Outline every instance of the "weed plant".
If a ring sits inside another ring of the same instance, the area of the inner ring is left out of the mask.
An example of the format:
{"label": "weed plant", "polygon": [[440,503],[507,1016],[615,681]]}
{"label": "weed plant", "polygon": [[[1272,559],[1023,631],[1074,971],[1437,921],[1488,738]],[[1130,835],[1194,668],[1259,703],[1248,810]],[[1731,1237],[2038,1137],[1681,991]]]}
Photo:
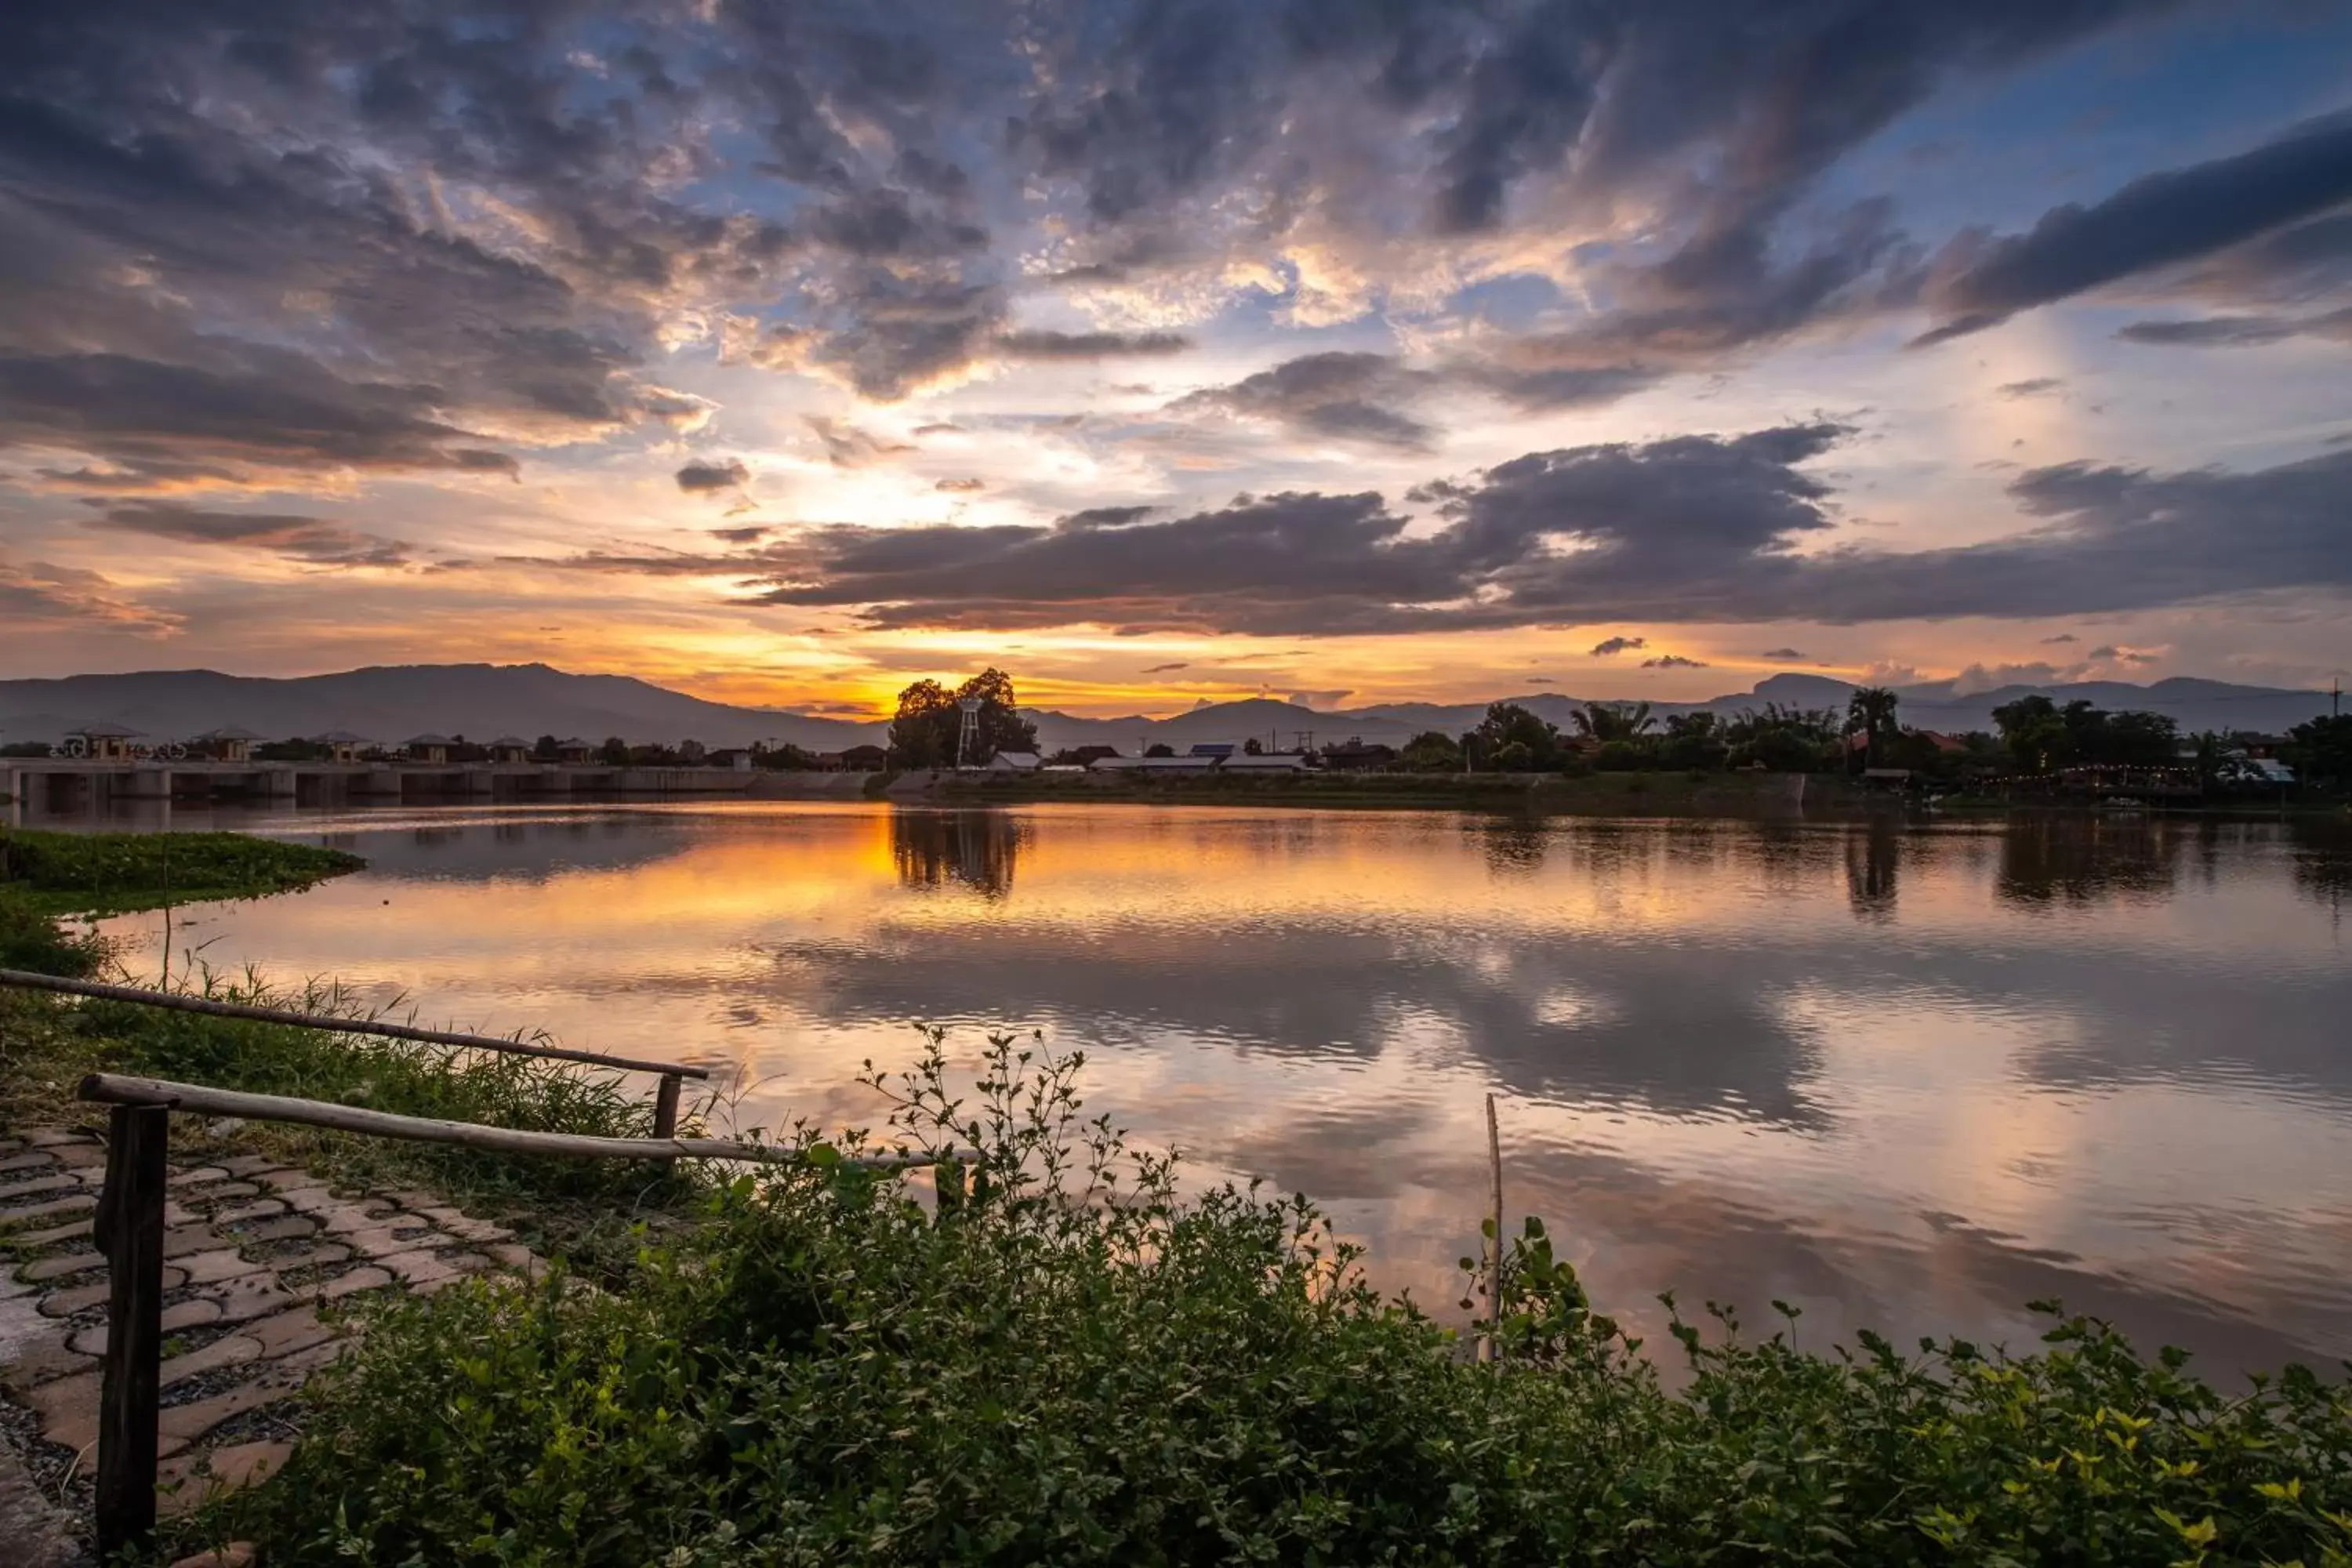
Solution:
{"label": "weed plant", "polygon": [[198,1517],[178,1544],[237,1536],[264,1542],[272,1564],[1259,1563],[2338,1564],[2352,1563],[2352,1412],[2343,1386],[2300,1369],[2227,1394],[2193,1377],[2178,1351],[2146,1358],[2101,1321],[2056,1315],[2043,1344],[2014,1353],[1954,1341],[1814,1353],[1793,1343],[1794,1310],[1758,1338],[1727,1308],[1671,1322],[1690,1377],[1671,1390],[1620,1327],[1596,1312],[1536,1221],[1507,1249],[1496,1364],[1475,1364],[1455,1331],[1372,1289],[1312,1203],[1225,1185],[1188,1196],[1175,1164],[1081,1113],[1078,1064],[995,1037],[976,1086],[956,1093],[936,1034],[911,1074],[869,1080],[894,1098],[887,1140],[980,1153],[972,1176],[949,1165],[928,1203],[918,1184],[847,1164],[867,1140],[787,1132],[803,1163],[718,1185],[698,1226],[642,1241],[640,1266],[621,1288],[591,1289],[560,1268],[534,1285],[482,1281],[383,1310],[356,1356],[328,1375],[287,1470]]}

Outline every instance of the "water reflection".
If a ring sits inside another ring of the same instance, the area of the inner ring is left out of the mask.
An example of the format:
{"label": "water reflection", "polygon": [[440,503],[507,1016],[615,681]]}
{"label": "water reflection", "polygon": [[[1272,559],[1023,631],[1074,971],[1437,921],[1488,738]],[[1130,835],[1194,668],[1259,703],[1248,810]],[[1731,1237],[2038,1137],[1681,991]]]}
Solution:
{"label": "water reflection", "polygon": [[466,1026],[549,1026],[569,1043],[675,1054],[742,1074],[747,1115],[869,1119],[855,1065],[905,1053],[911,1022],[1031,1026],[1090,1051],[1097,1103],[1220,1172],[1257,1174],[1333,1200],[1391,1282],[1439,1302],[1478,1206],[1482,1093],[1503,1093],[1515,1205],[1549,1215],[1605,1300],[1638,1313],[1656,1289],[1805,1304],[1809,1325],[2024,1335],[2018,1302],[2050,1293],[2236,1363],[2352,1351],[2352,1062],[2338,1043],[2352,989],[2338,921],[2352,843],[2341,826],[2070,817],[1989,825],[1551,821],[1426,815],[1085,807],[940,812],[851,805],[418,812],[276,818],[277,829],[349,844],[372,869],[297,899],[198,913],[212,960],[342,976]]}
{"label": "water reflection", "polygon": [[1002,812],[986,810],[929,811],[906,810],[894,812],[890,818],[891,850],[901,886],[912,889],[934,889],[956,883],[992,899],[1003,899],[1011,892],[1023,832],[1019,820]]}

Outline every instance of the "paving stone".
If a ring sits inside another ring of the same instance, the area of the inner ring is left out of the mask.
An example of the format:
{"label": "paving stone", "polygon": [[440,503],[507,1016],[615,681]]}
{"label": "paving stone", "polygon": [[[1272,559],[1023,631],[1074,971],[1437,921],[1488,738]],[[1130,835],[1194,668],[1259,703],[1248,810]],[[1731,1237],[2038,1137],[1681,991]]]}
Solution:
{"label": "paving stone", "polygon": [[173,1172],[167,1176],[167,1187],[183,1188],[227,1179],[229,1173],[220,1167],[209,1164]]}
{"label": "paving stone", "polygon": [[[165,1307],[161,1315],[161,1328],[167,1334],[184,1329],[210,1326],[221,1321],[221,1304],[209,1299],[196,1298]],[[108,1341],[108,1326],[100,1324],[76,1332],[70,1342],[73,1348],[91,1355],[103,1355]]]}
{"label": "paving stone", "polygon": [[22,1266],[18,1271],[19,1277],[28,1282],[40,1282],[65,1278],[106,1266],[106,1257],[95,1251],[67,1253],[38,1258]]}
{"label": "paving stone", "polygon": [[211,1300],[218,1306],[216,1321],[236,1323],[268,1315],[295,1304],[296,1298],[279,1286],[275,1278],[264,1272],[240,1277],[203,1289],[196,1299]]}
{"label": "paving stone", "polygon": [[167,1258],[174,1258],[193,1253],[216,1248],[222,1245],[222,1240],[208,1225],[200,1221],[164,1231],[163,1241],[163,1255]]}
{"label": "paving stone", "polygon": [[311,1237],[318,1234],[319,1227],[314,1220],[300,1215],[289,1215],[278,1218],[265,1220],[241,1228],[240,1234],[247,1242],[263,1242]]}
{"label": "paving stone", "polygon": [[0,1173],[54,1169],[57,1163],[54,1152],[49,1150],[30,1150],[10,1154],[0,1160]]}
{"label": "paving stone", "polygon": [[420,1249],[384,1257],[380,1259],[381,1264],[413,1287],[431,1283],[444,1282],[471,1271],[481,1265],[464,1258],[441,1258],[429,1250]]}
{"label": "paving stone", "polygon": [[89,1213],[96,1207],[96,1194],[83,1191],[51,1200],[0,1212],[0,1231],[8,1231],[35,1221]]}
{"label": "paving stone", "polygon": [[47,1152],[60,1165],[75,1168],[103,1168],[106,1161],[106,1152],[103,1145],[94,1142],[70,1142],[53,1146]]}
{"label": "paving stone", "polygon": [[395,1234],[395,1227],[386,1226],[342,1234],[339,1238],[344,1245],[363,1255],[380,1258],[399,1253],[449,1245],[453,1238],[435,1233],[429,1226],[413,1223],[397,1228],[409,1234]]}
{"label": "paving stone", "polygon": [[381,1267],[366,1266],[354,1268],[318,1288],[314,1293],[317,1299],[323,1301],[339,1300],[358,1291],[380,1288],[394,1282],[392,1274]]}
{"label": "paving stone", "polygon": [[241,1179],[260,1179],[290,1170],[281,1163],[268,1154],[247,1153],[219,1159],[214,1163],[235,1177]]}
{"label": "paving stone", "polygon": [[232,1247],[221,1247],[213,1250],[185,1255],[179,1263],[185,1271],[185,1282],[192,1285],[211,1284],[264,1271],[270,1266],[247,1260]]}
{"label": "paving stone", "polygon": [[464,1215],[461,1211],[446,1206],[417,1209],[419,1216],[431,1221],[440,1228],[463,1240],[477,1242],[495,1242],[510,1240],[513,1233],[505,1226]]}
{"label": "paving stone", "polygon": [[313,1308],[299,1307],[246,1324],[244,1333],[259,1342],[265,1358],[275,1358],[300,1351],[337,1337],[336,1331],[321,1321]]}
{"label": "paving stone", "polygon": [[82,1184],[76,1174],[63,1171],[31,1175],[0,1185],[0,1203],[12,1202],[16,1199],[42,1194],[79,1188]]}
{"label": "paving stone", "polygon": [[30,1146],[51,1148],[78,1144],[101,1145],[94,1134],[77,1129],[66,1129],[51,1127],[39,1127],[26,1130],[22,1136],[24,1142]]}
{"label": "paving stone", "polygon": [[214,1212],[213,1221],[215,1226],[232,1226],[280,1216],[288,1213],[288,1206],[281,1197],[257,1197],[250,1201],[228,1205]]}
{"label": "paving stone", "polygon": [[[108,1301],[110,1287],[105,1280],[54,1290],[41,1300],[38,1310],[46,1317],[63,1318]],[[186,1273],[184,1268],[167,1263],[163,1271],[164,1289],[169,1291],[186,1283]]]}
{"label": "paving stone", "polygon": [[288,1167],[281,1167],[272,1170],[252,1173],[254,1179],[281,1193],[289,1189],[317,1187],[323,1187],[322,1180],[308,1171]]}
{"label": "paving stone", "polygon": [[321,1228],[329,1233],[345,1235],[382,1227],[391,1214],[398,1212],[378,1200],[373,1204],[362,1201],[339,1200],[316,1211]]}
{"label": "paving stone", "polygon": [[[221,1492],[256,1484],[278,1470],[291,1452],[291,1444],[276,1441],[255,1441],[190,1452],[158,1468],[158,1511],[170,1518],[190,1511]],[[232,1557],[224,1552],[207,1552],[181,1562],[208,1568],[233,1562],[245,1568],[254,1561],[249,1543],[241,1556]]]}
{"label": "paving stone", "polygon": [[208,1203],[216,1203],[224,1200],[254,1197],[263,1190],[255,1183],[231,1180],[207,1187],[193,1196]]}
{"label": "paving stone", "polygon": [[93,1219],[85,1218],[20,1235],[13,1238],[17,1244],[28,1247],[38,1247],[90,1236],[94,1227]]}
{"label": "paving stone", "polygon": [[303,1250],[272,1258],[267,1266],[281,1273],[299,1268],[331,1265],[349,1261],[353,1254],[349,1247],[338,1243],[320,1243]]}
{"label": "paving stone", "polygon": [[0,1383],[19,1389],[26,1389],[86,1370],[95,1364],[93,1358],[71,1347],[72,1333],[43,1320],[44,1331],[16,1338],[5,1355],[0,1355]]}
{"label": "paving stone", "polygon": [[333,1360],[342,1347],[329,1342],[259,1366],[251,1379],[206,1400],[163,1408],[157,1426],[161,1434],[188,1443],[228,1418],[287,1399],[298,1391],[311,1371]]}

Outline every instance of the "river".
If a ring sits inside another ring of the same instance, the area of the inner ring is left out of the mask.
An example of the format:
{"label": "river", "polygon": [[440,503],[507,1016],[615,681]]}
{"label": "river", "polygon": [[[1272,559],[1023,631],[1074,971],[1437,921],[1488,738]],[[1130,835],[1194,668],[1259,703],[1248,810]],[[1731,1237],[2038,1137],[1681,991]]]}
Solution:
{"label": "river", "polygon": [[[1183,1147],[1198,1177],[1256,1176],[1323,1200],[1383,1284],[1448,1312],[1485,1197],[1484,1094],[1498,1095],[1509,1210],[1541,1214],[1601,1305],[1654,1330],[1654,1293],[1801,1306],[1805,1343],[1870,1327],[2025,1343],[2039,1331],[2023,1302],[2046,1296],[2197,1352],[2211,1372],[2352,1354],[2352,837],[2340,824],[2192,822],[2131,815],[1968,825],[1531,820],[1441,814],[1092,805],[961,812],[775,803],[407,809],[189,817],[353,849],[371,868],[296,897],[182,910],[173,947],[224,971],[255,963],[281,982],[328,974],[436,1024],[496,1031],[544,1026],[567,1045],[712,1065],[733,1085],[740,1125],[873,1121],[857,1065],[909,1059],[925,1020],[968,1062],[988,1027],[1038,1028],[1056,1048],[1085,1048],[1091,1100],[1150,1142]],[[160,916],[117,921],[136,967],[160,964]]]}

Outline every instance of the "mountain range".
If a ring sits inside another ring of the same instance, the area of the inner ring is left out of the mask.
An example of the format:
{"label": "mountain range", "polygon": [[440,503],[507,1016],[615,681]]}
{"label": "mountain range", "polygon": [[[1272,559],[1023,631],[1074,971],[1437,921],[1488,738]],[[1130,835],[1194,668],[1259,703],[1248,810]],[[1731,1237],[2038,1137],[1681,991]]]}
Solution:
{"label": "mountain range", "polygon": [[[571,673],[541,664],[387,666],[291,679],[241,677],[206,670],[160,671],[0,681],[0,742],[54,741],[80,725],[109,721],[161,739],[236,725],[273,738],[347,730],[390,743],[426,731],[485,740],[506,733],[673,742],[689,737],[718,747],[767,740],[824,751],[884,738],[886,723],[711,702],[629,677]],[[1133,751],[1144,745],[1264,737],[1286,749],[1304,734],[1318,744],[1352,738],[1395,744],[1430,729],[1455,734],[1475,725],[1487,704],[1391,703],[1328,712],[1276,700],[1206,703],[1172,716],[1097,719],[1032,710],[1045,750],[1097,742]],[[2144,686],[2117,681],[2012,687],[1963,693],[1948,682],[1896,688],[1906,725],[1948,731],[1992,729],[1991,710],[2027,694],[2165,713],[2187,730],[2278,731],[2329,710],[2330,694],[2175,677]],[[1705,710],[1727,716],[1767,703],[1843,710],[1854,686],[1827,677],[1781,673],[1745,691],[1687,703],[1652,702],[1658,716]],[[1562,727],[1587,699],[1540,693],[1508,698]]]}

